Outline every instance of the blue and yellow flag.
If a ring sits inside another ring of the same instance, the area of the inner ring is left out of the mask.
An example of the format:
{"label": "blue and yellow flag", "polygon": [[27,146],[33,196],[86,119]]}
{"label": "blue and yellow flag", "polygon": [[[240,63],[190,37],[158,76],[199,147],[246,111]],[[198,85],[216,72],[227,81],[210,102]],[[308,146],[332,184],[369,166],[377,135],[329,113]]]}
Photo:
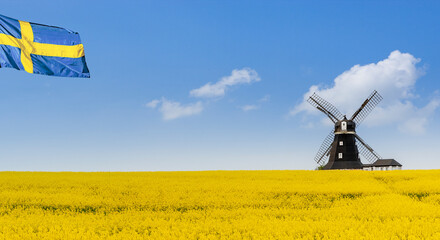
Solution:
{"label": "blue and yellow flag", "polygon": [[24,70],[30,73],[67,77],[82,77],[89,78],[90,74],[86,64],[83,45],[81,43],[80,37],[78,33],[62,28],[27,22],[14,19],[0,15],[0,67],[14,68],[20,70]]}

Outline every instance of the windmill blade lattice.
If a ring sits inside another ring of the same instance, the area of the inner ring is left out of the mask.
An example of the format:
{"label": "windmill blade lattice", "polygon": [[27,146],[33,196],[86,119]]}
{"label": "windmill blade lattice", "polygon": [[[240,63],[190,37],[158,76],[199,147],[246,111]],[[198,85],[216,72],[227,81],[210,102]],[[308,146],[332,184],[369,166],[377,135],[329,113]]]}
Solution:
{"label": "windmill blade lattice", "polygon": [[332,130],[329,134],[324,140],[316,156],[315,157],[315,162],[316,162],[321,165],[325,162],[326,158],[326,155],[328,152],[329,151],[334,139],[334,131]]}
{"label": "windmill blade lattice", "polygon": [[343,119],[343,115],[338,109],[328,102],[315,93],[313,93],[313,95],[309,97],[307,101],[313,106],[323,111],[327,112],[335,118],[336,118],[334,122],[339,120]]}
{"label": "windmill blade lattice", "polygon": [[373,149],[373,152],[368,149],[362,142],[358,141],[356,141],[356,144],[358,148],[359,153],[370,163],[374,163],[376,160],[381,159],[380,155],[378,155]]}
{"label": "windmill blade lattice", "polygon": [[364,120],[379,102],[383,99],[381,95],[375,90],[364,102],[360,108],[354,113],[351,119],[355,122],[357,126]]}

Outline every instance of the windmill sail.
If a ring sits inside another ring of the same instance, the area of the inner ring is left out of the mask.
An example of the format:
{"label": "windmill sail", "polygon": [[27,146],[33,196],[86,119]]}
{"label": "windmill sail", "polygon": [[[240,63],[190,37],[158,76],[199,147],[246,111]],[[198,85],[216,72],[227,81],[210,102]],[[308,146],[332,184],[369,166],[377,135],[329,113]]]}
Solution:
{"label": "windmill sail", "polygon": [[377,153],[367,144],[356,134],[355,135],[356,139],[358,140],[356,143],[359,152],[368,162],[372,163],[379,159],[381,159],[381,156]]}
{"label": "windmill sail", "polygon": [[329,134],[324,140],[316,156],[315,157],[315,162],[316,162],[320,165],[324,164],[325,163],[333,141],[334,137],[334,131],[332,130]]}
{"label": "windmill sail", "polygon": [[359,109],[355,112],[351,118],[352,122],[353,121],[358,125],[364,120],[379,102],[383,99],[381,95],[375,90],[364,102]]}
{"label": "windmill sail", "polygon": [[335,123],[341,119],[343,118],[343,114],[335,107],[331,104],[319,96],[315,93],[313,93],[313,95],[309,97],[307,101],[313,106],[324,113]]}

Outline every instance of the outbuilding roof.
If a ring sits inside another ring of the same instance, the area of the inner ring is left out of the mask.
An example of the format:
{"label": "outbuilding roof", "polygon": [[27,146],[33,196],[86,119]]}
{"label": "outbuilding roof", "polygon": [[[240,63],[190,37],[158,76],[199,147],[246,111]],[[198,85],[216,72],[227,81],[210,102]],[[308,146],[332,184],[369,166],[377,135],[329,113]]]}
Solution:
{"label": "outbuilding roof", "polygon": [[401,167],[402,165],[394,159],[380,159],[371,164],[364,164],[364,167],[377,166],[399,166]]}

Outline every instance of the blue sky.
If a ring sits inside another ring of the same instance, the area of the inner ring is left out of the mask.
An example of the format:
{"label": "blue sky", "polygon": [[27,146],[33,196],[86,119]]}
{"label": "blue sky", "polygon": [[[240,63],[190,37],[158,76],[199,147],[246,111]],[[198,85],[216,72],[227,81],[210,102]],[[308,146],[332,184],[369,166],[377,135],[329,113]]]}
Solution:
{"label": "blue sky", "polygon": [[[362,92],[376,87],[383,90],[384,103],[370,121],[359,127],[358,134],[384,158],[395,158],[408,169],[440,168],[439,153],[440,116],[437,104],[440,87],[440,27],[439,4],[433,1],[338,1],[330,4],[325,1],[132,1],[125,3],[118,1],[3,1],[1,14],[21,20],[69,28],[80,33],[92,79],[46,77],[8,69],[0,69],[0,170],[59,171],[132,171],[242,169],[312,169],[316,166],[313,159],[322,141],[332,127],[320,115],[301,108],[304,96],[313,85],[341,110],[351,110],[352,106],[359,105],[367,95]],[[191,91],[228,78],[233,84],[223,85],[224,95],[208,96],[195,96]],[[254,73],[252,77],[230,78],[233,70]],[[349,92],[349,104],[333,97]],[[336,87],[334,80],[345,72],[348,77],[340,77],[343,87]],[[368,87],[346,87],[352,81]],[[173,111],[172,120],[163,115],[166,111]],[[155,108],[146,105],[154,100],[159,100]],[[389,54],[398,49],[394,59]],[[359,64],[359,71],[351,68]]]}

